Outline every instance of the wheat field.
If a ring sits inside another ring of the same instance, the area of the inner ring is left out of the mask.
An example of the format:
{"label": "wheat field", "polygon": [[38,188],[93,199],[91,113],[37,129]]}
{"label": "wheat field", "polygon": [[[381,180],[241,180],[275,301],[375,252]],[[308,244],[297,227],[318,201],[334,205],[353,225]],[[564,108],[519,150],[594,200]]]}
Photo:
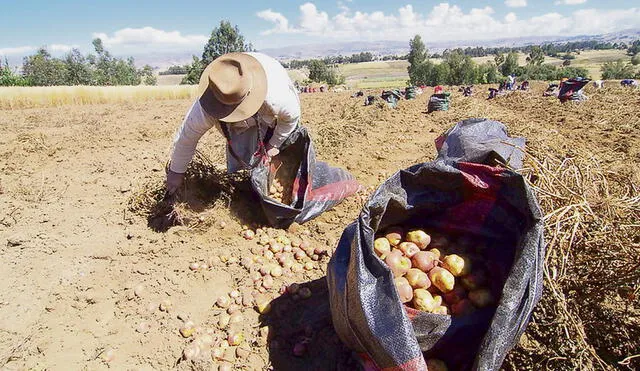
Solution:
{"label": "wheat field", "polygon": [[127,102],[136,102],[152,100],[179,99],[191,98],[195,95],[196,87],[188,85],[158,86],[142,86],[69,86],[47,87],[0,87],[0,109],[15,109],[56,106]]}

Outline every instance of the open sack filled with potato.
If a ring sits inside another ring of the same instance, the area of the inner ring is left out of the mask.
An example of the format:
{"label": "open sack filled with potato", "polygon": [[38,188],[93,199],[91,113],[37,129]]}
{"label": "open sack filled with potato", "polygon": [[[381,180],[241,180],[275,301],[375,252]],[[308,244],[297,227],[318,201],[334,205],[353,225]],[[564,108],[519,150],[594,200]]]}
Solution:
{"label": "open sack filled with potato", "polygon": [[480,119],[462,121],[435,141],[439,154],[435,161],[416,165],[398,172],[384,182],[371,196],[357,220],[345,229],[329,265],[327,274],[333,323],[342,341],[359,355],[368,369],[401,370],[454,370],[498,370],[508,352],[518,341],[542,292],[544,249],[542,215],[535,197],[521,176],[512,170],[522,167],[524,138],[508,138],[505,126],[498,122]]}
{"label": "open sack filled with potato", "polygon": [[270,225],[276,227],[285,228],[294,222],[303,223],[316,217],[358,191],[360,186],[350,173],[343,169],[329,166],[326,162],[316,161],[316,157],[312,142],[306,128],[300,127],[290,135],[281,148],[280,152],[270,164],[260,164],[251,171],[251,183],[254,190],[259,196],[262,208]]}

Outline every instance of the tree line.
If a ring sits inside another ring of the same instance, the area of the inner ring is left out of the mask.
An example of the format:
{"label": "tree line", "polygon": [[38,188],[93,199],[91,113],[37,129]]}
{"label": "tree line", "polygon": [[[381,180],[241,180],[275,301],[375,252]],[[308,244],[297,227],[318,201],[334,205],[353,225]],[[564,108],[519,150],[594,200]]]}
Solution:
{"label": "tree line", "polygon": [[149,85],[155,85],[157,81],[151,66],[147,65],[140,69],[135,66],[135,60],[131,57],[122,59],[112,56],[110,52],[105,49],[101,39],[95,38],[92,43],[96,54],[83,55],[79,50],[74,48],[62,58],[53,57],[45,47],[38,49],[35,54],[23,58],[22,72],[18,73],[10,68],[6,60],[3,66],[0,66],[0,86],[47,86],[70,85],[138,85],[142,83]]}
{"label": "tree line", "polygon": [[[429,55],[427,49],[420,36],[416,35],[410,42],[409,63],[408,71],[411,85],[432,85],[444,84],[451,85],[497,83],[503,81],[508,75],[513,75],[522,80],[559,80],[564,77],[588,77],[589,72],[584,68],[570,66],[570,59],[565,59],[561,67],[544,64],[545,56],[554,51],[567,51],[579,47],[584,47],[588,45],[595,48],[603,48],[615,45],[606,43],[588,42],[562,44],[556,49],[551,48],[547,45],[536,45],[519,48],[510,48],[508,53],[500,52],[506,49],[495,49],[494,59],[481,64],[475,63],[472,59],[472,55],[479,54],[478,50],[483,48],[446,50],[440,55]],[[636,72],[633,65],[640,64],[640,55],[632,48],[640,48],[640,42],[635,42],[629,47],[625,46],[629,54],[634,53],[630,64],[621,60],[614,62],[607,62],[602,67],[603,79],[618,79],[640,77],[640,72]],[[521,66],[518,60],[519,55],[518,51],[524,51],[528,53],[525,65]],[[440,63],[435,63],[434,58],[443,59]]]}

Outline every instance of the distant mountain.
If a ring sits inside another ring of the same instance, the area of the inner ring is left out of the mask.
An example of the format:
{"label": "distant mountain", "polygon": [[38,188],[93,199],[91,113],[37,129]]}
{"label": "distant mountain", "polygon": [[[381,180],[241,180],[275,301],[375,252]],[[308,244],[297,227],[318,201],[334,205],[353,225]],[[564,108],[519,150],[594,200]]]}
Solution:
{"label": "distant mountain", "polygon": [[[274,48],[266,48],[259,51],[281,60],[320,58],[328,56],[344,55],[348,56],[355,53],[368,52],[379,55],[397,55],[409,53],[409,40],[406,41],[346,42],[334,43],[299,45]],[[478,46],[489,47],[512,47],[550,43],[559,43],[596,40],[604,42],[622,42],[629,43],[640,38],[640,29],[632,29],[618,32],[598,35],[592,35],[545,37],[532,37],[506,38],[477,41],[453,41],[426,43],[430,52],[438,53],[446,49],[462,47],[474,47]]]}

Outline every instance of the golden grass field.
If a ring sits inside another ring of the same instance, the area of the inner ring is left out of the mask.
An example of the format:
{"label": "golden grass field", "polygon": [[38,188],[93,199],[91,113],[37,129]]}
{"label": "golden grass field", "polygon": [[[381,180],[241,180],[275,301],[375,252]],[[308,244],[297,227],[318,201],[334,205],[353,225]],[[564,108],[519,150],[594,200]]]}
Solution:
{"label": "golden grass field", "polygon": [[88,86],[28,87],[0,87],[0,109],[12,109],[68,105],[78,105],[140,101],[176,99],[183,99],[192,97],[195,91],[195,86],[183,85],[170,85],[148,86],[141,85],[139,86],[116,86],[110,87]]}

